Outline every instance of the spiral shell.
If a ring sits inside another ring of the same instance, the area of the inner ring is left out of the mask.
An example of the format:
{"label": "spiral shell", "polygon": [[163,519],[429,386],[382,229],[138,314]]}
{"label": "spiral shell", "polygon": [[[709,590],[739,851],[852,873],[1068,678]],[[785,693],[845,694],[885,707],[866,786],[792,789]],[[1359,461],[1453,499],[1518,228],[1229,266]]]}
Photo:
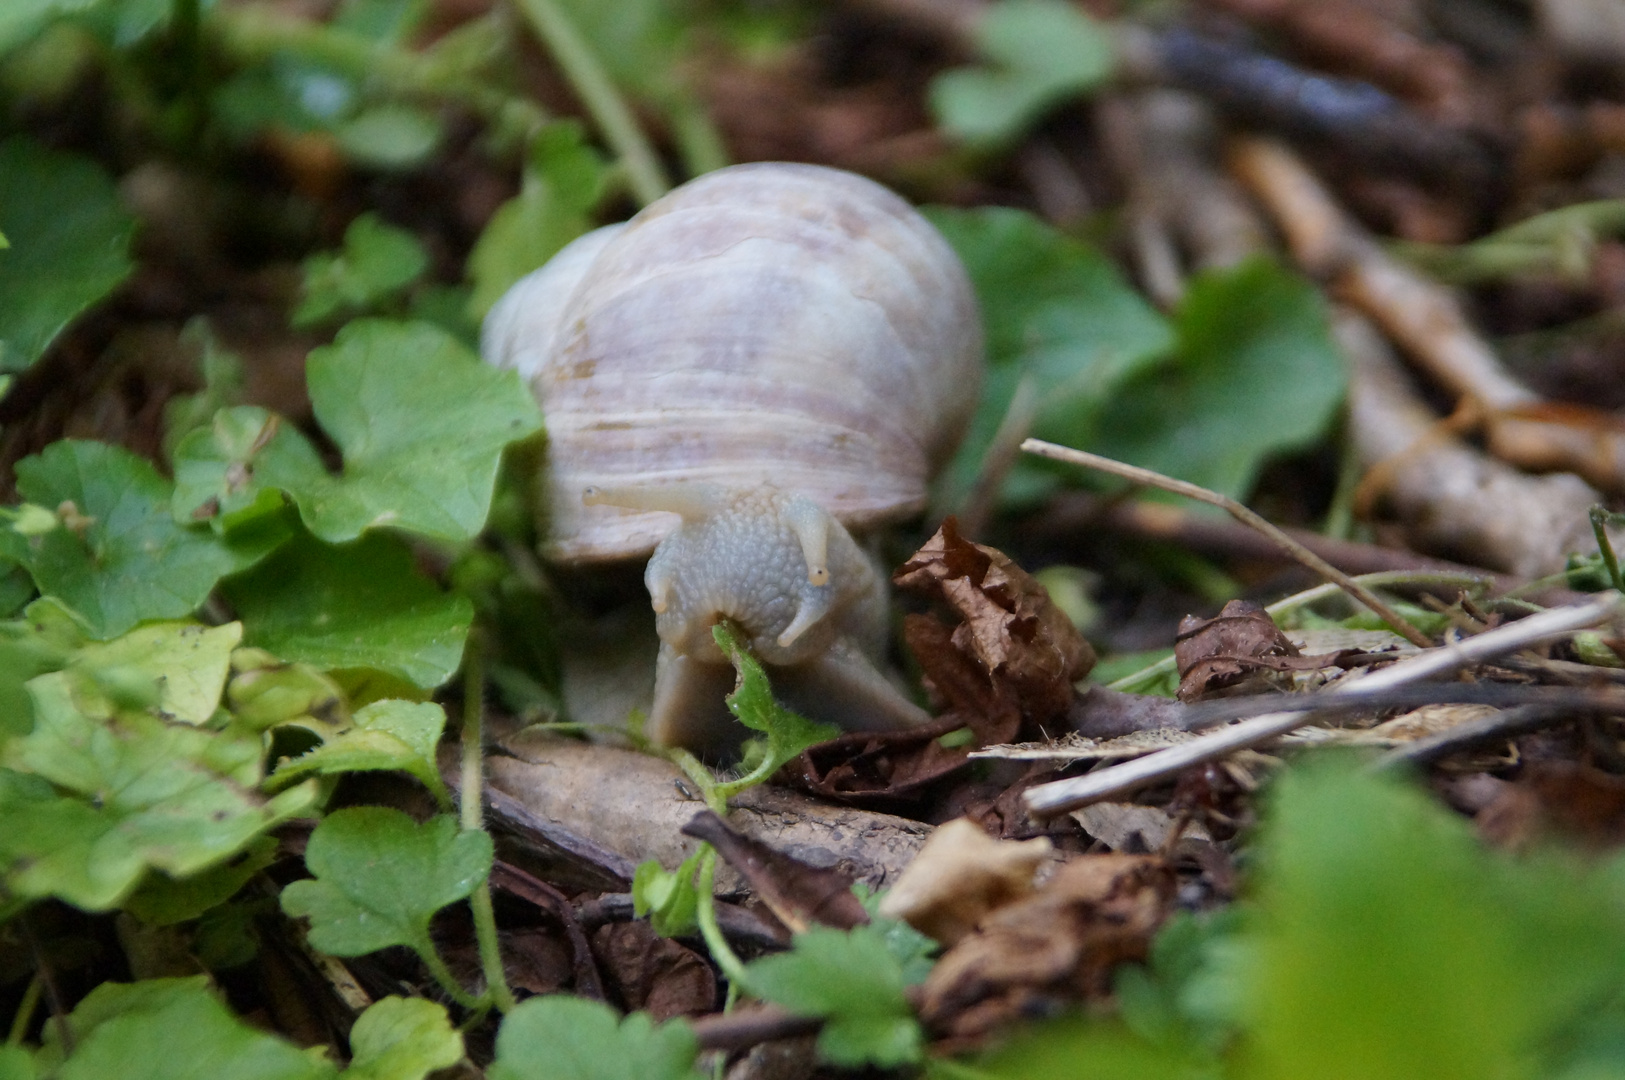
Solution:
{"label": "spiral shell", "polygon": [[487,317],[482,351],[491,363],[520,369],[542,401],[548,434],[546,554],[558,561],[591,562],[647,555],[679,523],[677,514],[583,505],[582,491],[702,482],[738,490],[765,483],[805,496],[857,529],[922,511],[930,477],[952,451],[976,403],[983,341],[973,293],[962,266],[941,236],[902,199],[866,178],[818,166],[766,162],[719,170],[678,188],[628,221],[584,235],[511,290]]}

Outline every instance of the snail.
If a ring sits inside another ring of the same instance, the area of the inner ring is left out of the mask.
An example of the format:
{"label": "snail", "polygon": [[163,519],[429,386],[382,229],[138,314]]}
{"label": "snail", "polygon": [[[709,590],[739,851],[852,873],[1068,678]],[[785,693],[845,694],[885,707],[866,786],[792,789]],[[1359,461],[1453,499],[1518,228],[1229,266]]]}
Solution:
{"label": "snail", "polygon": [[518,369],[541,401],[548,432],[547,463],[540,481],[546,556],[555,563],[595,563],[650,556],[645,575],[661,641],[648,734],[657,743],[707,749],[728,741],[731,724],[721,702],[735,679],[710,630],[724,616],[744,628],[751,650],[767,667],[776,695],[800,713],[853,730],[900,728],[928,719],[877,667],[887,637],[886,579],[850,533],[921,513],[931,477],[953,451],[976,404],[982,361],[981,321],[966,273],[946,241],[906,201],[869,179],[817,165],[759,163],[721,169],[684,184],[625,222],[579,237],[503,296],[485,319],[481,351],[488,363]]}

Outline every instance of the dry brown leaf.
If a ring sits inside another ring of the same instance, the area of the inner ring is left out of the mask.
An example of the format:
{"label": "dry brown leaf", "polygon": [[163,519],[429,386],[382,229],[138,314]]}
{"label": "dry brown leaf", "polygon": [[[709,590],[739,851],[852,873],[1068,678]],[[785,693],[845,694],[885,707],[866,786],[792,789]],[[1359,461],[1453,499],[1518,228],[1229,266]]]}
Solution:
{"label": "dry brown leaf", "polygon": [[1034,875],[1053,847],[1044,837],[1025,841],[995,841],[967,818],[959,818],[939,826],[884,899],[880,908],[882,915],[903,920],[946,946],[957,942],[991,911],[1030,894]]}
{"label": "dry brown leaf", "polygon": [[[1065,712],[1073,698],[1072,683],[1085,676],[1095,662],[1093,650],[1064,613],[1052,603],[1045,588],[998,550],[962,539],[951,516],[928,542],[894,576],[895,584],[945,601],[963,621],[952,632],[951,643],[958,652],[974,660],[986,679],[999,688],[1009,688],[1027,719],[1041,723]],[[925,656],[918,657],[929,675],[935,676]]]}
{"label": "dry brown leaf", "polygon": [[680,1016],[710,1013],[717,1005],[717,985],[711,966],[697,954],[671,939],[661,938],[645,919],[633,922],[604,924],[591,935],[591,948],[608,982],[626,1011],[647,1010],[658,1023]]}
{"label": "dry brown leaf", "polygon": [[954,1040],[972,1040],[1055,999],[1075,999],[1106,994],[1112,970],[1121,963],[1145,958],[1151,938],[1168,914],[1175,889],[1175,876],[1166,862],[1155,856],[1113,855],[1082,856],[1064,865],[1043,888],[1029,898],[1000,907],[942,957],[922,987],[921,1018],[934,1033]]}
{"label": "dry brown leaf", "polygon": [[744,877],[763,904],[792,932],[801,933],[814,923],[845,929],[868,923],[868,916],[851,888],[855,876],[834,868],[811,866],[730,828],[720,816],[708,810],[697,813],[681,832],[711,844],[721,857]]}

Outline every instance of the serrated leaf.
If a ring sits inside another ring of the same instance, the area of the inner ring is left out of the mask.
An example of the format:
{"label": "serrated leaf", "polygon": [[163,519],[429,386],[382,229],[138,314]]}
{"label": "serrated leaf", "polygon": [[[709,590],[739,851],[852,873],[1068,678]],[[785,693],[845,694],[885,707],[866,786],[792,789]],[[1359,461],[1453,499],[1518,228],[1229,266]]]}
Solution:
{"label": "serrated leaf", "polygon": [[749,774],[737,780],[717,785],[716,792],[724,800],[770,777],[809,746],[834,738],[840,731],[835,725],[813,722],[782,706],[773,698],[769,681],[759,662],[744,648],[725,621],[712,627],[714,641],[737,670],[736,688],[724,699],[730,712],[747,728],[763,733],[764,739],[754,740],[753,763]]}
{"label": "serrated leaf", "polygon": [[665,938],[692,932],[696,926],[699,895],[694,879],[701,855],[697,852],[689,857],[674,871],[666,872],[656,860],[648,860],[638,865],[634,873],[631,890],[635,917],[649,917],[654,931]]}
{"label": "serrated leaf", "polygon": [[428,324],[359,319],[344,326],[333,345],[312,351],[307,362],[307,379],[316,417],[344,453],[342,475],[330,475],[305,437],[266,411],[248,406],[222,412],[208,431],[193,432],[176,449],[176,468],[181,484],[173,511],[179,520],[192,520],[209,511],[224,515],[228,530],[244,513],[259,513],[266,489],[283,489],[294,499],[310,532],[332,544],[353,540],[367,530],[387,526],[450,542],[466,541],[479,533],[489,511],[502,451],[508,443],[540,431],[541,419],[534,399],[514,372],[493,370],[447,332]]}
{"label": "serrated leaf", "polygon": [[62,1047],[55,1040],[54,1025],[47,1025],[47,1045],[41,1063],[60,1063],[51,1074],[57,1080],[207,1080],[331,1080],[338,1072],[332,1064],[240,1020],[208,990],[204,976],[192,978],[148,980],[131,984],[103,983],[85,998],[66,1021],[74,1036],[73,1051],[62,1061]]}
{"label": "serrated leaf", "polygon": [[860,882],[853,885],[852,890],[859,899],[870,918],[869,926],[881,934],[887,950],[898,963],[905,987],[921,984],[935,965],[935,954],[940,950],[937,942],[901,920],[881,915],[878,909],[886,891],[871,892],[866,884]]}
{"label": "serrated leaf", "polygon": [[533,141],[522,180],[521,191],[493,214],[468,257],[468,273],[474,287],[470,302],[471,312],[481,318],[508,288],[591,227],[590,213],[604,194],[609,172],[601,157],[585,141],[581,126],[573,121],[558,121],[545,128]]}
{"label": "serrated leaf", "polygon": [[497,1036],[496,1059],[486,1073],[493,1080],[627,1080],[699,1080],[693,1065],[698,1049],[692,1028],[678,1020],[656,1025],[646,1012],[634,1013],[621,1020],[607,1004],[565,995],[552,995],[529,998],[507,1015]]}
{"label": "serrated leaf", "polygon": [[1324,300],[1313,284],[1265,259],[1253,259],[1232,269],[1208,272],[1194,278],[1177,314],[1179,344],[1176,361],[1167,367],[1122,384],[1098,420],[1095,437],[1078,445],[1093,452],[1172,475],[1241,499],[1247,495],[1268,456],[1308,446],[1323,433],[1343,400],[1347,379],[1343,358],[1330,335]]}
{"label": "serrated leaf", "polygon": [[450,805],[450,798],[435,761],[435,750],[445,726],[445,711],[437,704],[395,700],[373,702],[355,713],[351,727],[301,756],[284,762],[273,776],[278,787],[314,772],[329,775],[352,771],[401,770],[411,774],[428,787],[444,808]]}
{"label": "serrated leaf", "polygon": [[[1019,384],[1025,379],[1038,406],[1033,434],[1067,445],[1082,445],[1093,436],[1097,419],[1121,384],[1166,359],[1176,340],[1169,323],[1126,283],[1111,261],[1094,249],[1063,234],[1024,211],[994,206],[967,210],[932,207],[924,211],[965,263],[982,309],[986,328],[989,369],[980,404],[964,443],[938,483],[937,503],[954,507],[968,491]],[[1049,475],[1029,466],[1018,466],[1006,486],[1007,497],[1024,499],[1053,485]]]}
{"label": "serrated leaf", "polygon": [[289,661],[308,663],[319,668],[374,668],[403,678],[420,688],[431,689],[446,681],[457,670],[472,617],[472,605],[466,598],[443,593],[416,570],[409,547],[393,536],[373,533],[351,544],[329,545],[306,535],[297,538],[253,570],[222,582],[221,589],[242,619],[246,642]]}
{"label": "serrated leaf", "polygon": [[[93,161],[74,155],[48,150],[27,139],[16,137],[0,142],[0,225],[11,243],[0,255],[0,372],[27,369],[74,318],[112,291],[134,269],[128,251],[135,222],[119,205],[113,183]],[[18,17],[9,0],[0,18],[0,50],[4,50],[7,24]]]}
{"label": "serrated leaf", "polygon": [[433,953],[428,932],[430,919],[441,908],[468,896],[488,874],[493,860],[490,835],[478,830],[460,830],[454,817],[440,816],[420,825],[400,811],[383,807],[357,807],[340,810],[325,818],[312,834],[306,850],[306,863],[316,880],[296,881],[282,891],[282,909],[292,917],[311,918],[310,942],[319,949],[341,956],[360,955],[393,945],[406,945],[419,951]]}
{"label": "serrated leaf", "polygon": [[230,899],[256,874],[276,859],[278,844],[275,838],[266,836],[254,840],[232,860],[188,877],[179,879],[160,873],[149,874],[137,889],[124,900],[122,908],[151,926],[168,926],[195,918]]}
{"label": "serrated leaf", "polygon": [[229,669],[231,654],[242,636],[239,622],[210,627],[188,622],[164,622],[142,626],[111,641],[86,645],[76,653],[67,669],[75,676],[75,700],[92,715],[111,713],[111,699],[103,707],[87,706],[87,695],[109,695],[111,678],[144,678],[153,684],[154,707],[163,718],[198,726],[210,720],[218,708]]}
{"label": "serrated leaf", "polygon": [[1113,51],[1107,31],[1075,6],[1058,0],[1001,0],[979,17],[975,32],[976,49],[987,62],[984,66],[952,69],[938,76],[931,86],[930,101],[940,126],[950,134],[976,144],[1006,143],[1020,135],[1051,106],[1101,84],[1112,72]]}
{"label": "serrated leaf", "polygon": [[872,927],[857,927],[847,932],[818,926],[796,936],[791,951],[756,960],[747,967],[750,990],[798,1015],[823,1017],[826,1021],[819,1037],[819,1049],[830,1062],[853,1067],[867,1063],[887,1067],[920,1060],[924,1038],[905,995],[903,973],[880,932]]}
{"label": "serrated leaf", "polygon": [[288,664],[261,649],[239,649],[232,655],[232,667],[236,673],[227,686],[226,694],[235,722],[255,731],[263,731],[283,723],[303,721],[317,730],[337,729],[346,722],[344,693],[333,679],[308,664]]}
{"label": "serrated leaf", "polygon": [[367,310],[392,297],[421,276],[428,267],[428,256],[414,234],[383,221],[370,211],[355,218],[346,229],[341,250],[335,253],[323,252],[309,257],[303,265],[303,296],[291,319],[295,327],[317,324],[337,314]]}
{"label": "serrated leaf", "polygon": [[220,577],[252,565],[287,535],[268,532],[225,541],[204,528],[178,526],[170,514],[172,486],[150,463],[121,448],[100,443],[65,439],[16,464],[18,490],[28,502],[54,507],[70,501],[83,523],[77,528],[65,526],[28,539],[0,528],[0,546],[27,568],[42,592],[57,597],[84,618],[95,638],[114,638],[144,620],[186,617],[205,600]]}
{"label": "serrated leaf", "polygon": [[454,1065],[464,1057],[463,1039],[452,1027],[445,1008],[440,1004],[419,998],[386,997],[369,1006],[356,1021],[349,1035],[352,1055],[351,1065],[341,1074],[342,1080],[422,1080],[428,1073]]}
{"label": "serrated leaf", "polygon": [[0,832],[0,868],[6,891],[24,897],[56,896],[89,910],[105,910],[127,895],[148,865],[178,877],[194,873],[237,853],[256,836],[310,806],[316,797],[313,784],[294,788],[268,800],[254,789],[261,773],[259,742],[228,732],[210,732],[134,713],[95,721],[76,709],[67,672],[52,672],[29,682],[35,717],[33,732],[4,745],[0,758],[0,817],[8,826]]}

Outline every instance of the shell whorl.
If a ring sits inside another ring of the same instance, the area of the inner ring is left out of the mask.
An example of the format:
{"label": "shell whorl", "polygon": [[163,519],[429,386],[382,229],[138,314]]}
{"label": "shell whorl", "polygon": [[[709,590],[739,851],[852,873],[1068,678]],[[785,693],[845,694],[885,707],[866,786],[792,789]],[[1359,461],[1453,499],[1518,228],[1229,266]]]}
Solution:
{"label": "shell whorl", "polygon": [[676,515],[582,505],[583,489],[702,482],[742,489],[766,482],[807,496],[850,526],[860,527],[915,513],[925,506],[929,477],[951,452],[974,408],[981,366],[981,328],[972,289],[956,256],[937,232],[900,197],[862,177],[818,166],[763,162],[718,170],[669,193],[629,221],[582,236],[509,292],[487,317],[482,351],[490,362],[521,369],[542,402],[549,438],[547,554],[561,561],[597,561],[645,555],[677,525]]}

